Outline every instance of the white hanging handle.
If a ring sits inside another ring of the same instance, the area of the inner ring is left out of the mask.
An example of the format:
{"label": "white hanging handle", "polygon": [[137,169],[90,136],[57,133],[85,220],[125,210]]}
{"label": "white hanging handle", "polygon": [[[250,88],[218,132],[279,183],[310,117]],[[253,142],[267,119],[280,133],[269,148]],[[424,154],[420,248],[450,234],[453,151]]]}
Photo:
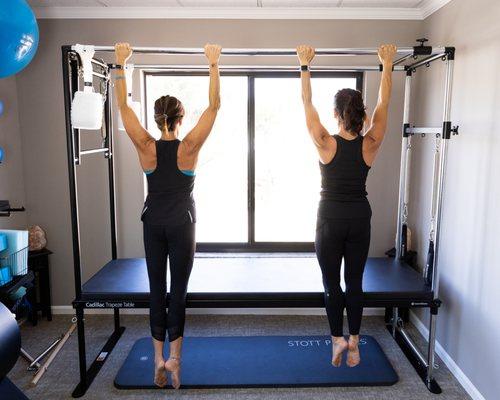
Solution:
{"label": "white hanging handle", "polygon": [[134,64],[126,64],[124,68],[126,84],[127,88],[127,97],[130,98],[132,97],[133,74],[134,70]]}
{"label": "white hanging handle", "polygon": [[73,50],[79,54],[82,63],[83,73],[83,77],[85,85],[84,88],[84,92],[93,92],[93,71],[91,62],[95,54],[95,50],[93,45],[85,45],[77,44],[73,46]]}

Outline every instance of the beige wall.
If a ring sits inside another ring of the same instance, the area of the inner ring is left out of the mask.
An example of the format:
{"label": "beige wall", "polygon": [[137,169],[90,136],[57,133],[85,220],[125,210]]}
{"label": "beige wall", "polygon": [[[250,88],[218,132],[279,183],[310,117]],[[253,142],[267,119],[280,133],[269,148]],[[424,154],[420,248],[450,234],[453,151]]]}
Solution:
{"label": "beige wall", "polygon": [[[440,258],[440,297],[443,301],[437,327],[437,339],[454,361],[486,399],[498,399],[500,389],[500,362],[500,351],[494,342],[500,334],[500,315],[496,307],[500,302],[498,257],[497,248],[500,235],[500,213],[498,209],[500,194],[500,141],[496,123],[500,106],[500,26],[498,22],[500,3],[495,0],[455,0],[424,21],[422,33],[436,42],[456,45],[451,121],[460,126],[460,135],[450,140],[445,190]],[[410,220],[422,266],[427,249],[430,192],[429,184],[432,171],[432,154],[433,140],[415,139],[412,169],[412,199]],[[436,63],[424,74],[418,73],[418,82],[414,99],[417,104],[415,118],[419,126],[440,126],[442,122],[442,103],[444,63]],[[426,323],[428,315],[418,314]]]}
{"label": "beige wall", "polygon": [[[23,172],[23,155],[21,145],[21,140],[18,115],[18,101],[15,77],[0,79],[0,99],[4,104],[4,112],[0,119],[0,145],[4,150],[4,160],[0,167],[0,200],[10,200],[11,206],[14,207],[25,205],[25,198]],[[16,213],[12,213],[10,218],[0,216],[0,229],[25,229],[27,222],[26,213],[20,212]]]}
{"label": "beige wall", "polygon": [[[419,34],[421,22],[417,21],[291,21],[157,20],[41,20],[40,25],[40,46],[37,56],[27,69],[18,76],[18,88],[24,157],[26,195],[30,202],[29,222],[39,222],[47,231],[52,255],[52,275],[53,301],[55,305],[69,304],[74,294],[70,219],[60,46],[75,43],[112,44],[117,41],[129,41],[135,45],[199,47],[207,41],[218,42],[227,47],[292,47],[304,41],[319,47],[373,47],[382,42],[395,42],[402,45],[411,45]],[[369,195],[374,209],[372,255],[382,255],[385,250],[393,245],[396,213],[401,121],[402,115],[402,75],[395,78],[394,97],[391,107],[390,131],[378,161],[369,178]],[[107,191],[104,159],[99,156],[89,156],[79,170],[80,208],[84,279],[88,278],[109,259],[109,221],[106,202]],[[121,257],[142,256],[142,234],[139,216],[142,200],[142,177],[133,148],[127,138],[117,131],[116,141],[119,253]],[[367,74],[367,106],[372,110],[377,96],[378,73]],[[83,138],[86,146],[96,138],[89,135]],[[186,63],[201,62],[197,59],[179,61]],[[264,61],[284,63],[283,58]],[[180,62],[176,60],[162,58],[161,62]],[[341,59],[349,63],[365,61]],[[295,58],[286,61],[295,64]]]}

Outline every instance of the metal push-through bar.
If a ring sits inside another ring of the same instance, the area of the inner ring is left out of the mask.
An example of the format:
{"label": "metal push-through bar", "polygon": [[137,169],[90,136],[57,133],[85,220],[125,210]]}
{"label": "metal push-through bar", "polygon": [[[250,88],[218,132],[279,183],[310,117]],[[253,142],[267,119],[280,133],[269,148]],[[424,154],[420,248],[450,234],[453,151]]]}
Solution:
{"label": "metal push-through bar", "polygon": [[[223,48],[220,55],[233,56],[296,56],[296,49],[288,48],[269,48],[265,49],[261,48]],[[204,55],[204,48],[178,48],[156,47],[131,47],[135,53],[147,54],[186,55]],[[377,55],[378,48],[317,48],[314,53],[318,56],[346,56],[369,55]],[[414,53],[415,47],[401,47],[397,49],[397,53],[402,55]],[[95,52],[114,52],[114,46],[94,46]],[[446,52],[445,47],[433,47],[431,54],[442,53]],[[74,46],[71,47],[74,51]]]}
{"label": "metal push-through bar", "polygon": [[430,65],[430,63],[438,59],[442,58],[446,56],[446,50],[443,52],[438,52],[438,53],[428,57],[408,66],[408,69],[415,69],[421,66],[426,65]]}
{"label": "metal push-through bar", "polygon": [[401,57],[395,60],[394,60],[393,64],[394,66],[398,65],[402,63],[408,59],[414,56],[412,55],[414,54],[410,53],[405,55],[404,55]]}
{"label": "metal push-through bar", "polygon": [[404,328],[397,326],[396,328],[398,332],[401,336],[402,338],[412,350],[414,354],[418,359],[421,364],[426,368],[428,368],[428,362],[423,355],[420,350],[411,337]]}
{"label": "metal push-through bar", "polygon": [[409,127],[404,131],[408,134],[439,134],[439,136],[442,132],[442,127]]}
{"label": "metal push-through bar", "polygon": [[81,150],[79,154],[82,155],[92,154],[101,153],[109,151],[109,149],[107,148],[95,148],[97,149]]}

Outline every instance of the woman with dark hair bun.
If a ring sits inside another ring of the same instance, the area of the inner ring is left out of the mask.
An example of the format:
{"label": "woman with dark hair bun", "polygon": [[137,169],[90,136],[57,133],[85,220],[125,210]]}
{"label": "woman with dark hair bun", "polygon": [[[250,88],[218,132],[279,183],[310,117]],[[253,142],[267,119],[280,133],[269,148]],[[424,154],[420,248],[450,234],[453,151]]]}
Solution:
{"label": "woman with dark hair bun", "polygon": [[[180,387],[180,360],[185,317],[187,286],[193,264],[195,248],[195,226],[196,218],[193,192],[196,166],[199,152],[211,131],[220,106],[219,70],[218,65],[221,49],[218,45],[206,44],[205,54],[209,64],[210,77],[209,94],[209,104],[196,125],[181,141],[178,138],[185,111],[181,102],[173,96],[162,96],[154,103],[154,117],[161,134],[160,140],[155,140],[142,126],[134,111],[127,103],[127,90],[123,67],[132,54],[132,49],[128,43],[118,43],[115,47],[116,61],[120,68],[117,73],[115,86],[120,114],[126,131],[136,148],[141,166],[148,179],[148,194],[142,212],[144,242],[150,290],[150,324],[155,356],[155,372],[154,381],[157,386],[164,387],[167,383],[167,372],[170,373],[172,386],[177,389]],[[171,281],[168,316],[166,312],[166,278],[167,256],[169,260]],[[170,356],[165,362],[163,355],[164,343],[168,332]]]}
{"label": "woman with dark hair bun", "polygon": [[[377,52],[383,67],[378,99],[369,128],[363,136],[362,131],[366,116],[365,106],[360,92],[352,89],[343,89],[338,91],[334,99],[334,116],[338,122],[338,133],[332,136],[321,123],[318,113],[312,103],[312,96],[309,67],[315,55],[314,48],[302,45],[296,48],[301,67],[302,95],[305,111],[307,128],[319,154],[322,181],[321,198],[318,211],[315,246],[318,260],[321,268],[325,293],[325,304],[332,337],[332,366],[340,366],[343,353],[347,350],[347,366],[354,367],[360,363],[360,355],[358,346],[363,307],[362,279],[370,242],[370,230],[371,210],[366,191],[366,179],[380,147],[386,130],[389,100],[391,91],[393,58],[397,48],[393,45],[382,45]],[[343,309],[346,308],[350,336],[347,342],[343,335]],[[340,285],[340,274],[342,259],[344,259],[344,277],[346,289],[344,294]]]}

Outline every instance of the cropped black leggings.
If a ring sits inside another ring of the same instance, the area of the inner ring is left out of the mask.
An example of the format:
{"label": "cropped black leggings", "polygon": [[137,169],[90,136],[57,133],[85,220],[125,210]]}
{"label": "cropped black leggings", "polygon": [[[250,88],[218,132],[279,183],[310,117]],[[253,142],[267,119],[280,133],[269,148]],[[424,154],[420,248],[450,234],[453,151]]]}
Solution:
{"label": "cropped black leggings", "polygon": [[[332,336],[343,336],[343,311],[346,307],[350,335],[359,335],[363,309],[363,299],[362,280],[365,264],[367,259],[370,241],[370,218],[360,218],[332,219],[319,217],[317,223],[315,246],[317,256],[322,272],[325,295],[325,305]],[[340,277],[342,258],[345,262],[344,269],[344,277],[346,289],[344,294],[340,284]]]}
{"label": "cropped black leggings", "polygon": [[[152,337],[160,341],[165,341],[166,331],[168,330],[169,341],[173,341],[183,335],[185,320],[186,298],[188,283],[193,264],[195,249],[195,223],[188,223],[178,226],[169,227],[161,225],[150,225],[144,222],[143,226],[145,251],[150,289],[150,324]],[[168,316],[166,310],[166,280],[167,258],[169,258],[170,272],[170,292]]]}

